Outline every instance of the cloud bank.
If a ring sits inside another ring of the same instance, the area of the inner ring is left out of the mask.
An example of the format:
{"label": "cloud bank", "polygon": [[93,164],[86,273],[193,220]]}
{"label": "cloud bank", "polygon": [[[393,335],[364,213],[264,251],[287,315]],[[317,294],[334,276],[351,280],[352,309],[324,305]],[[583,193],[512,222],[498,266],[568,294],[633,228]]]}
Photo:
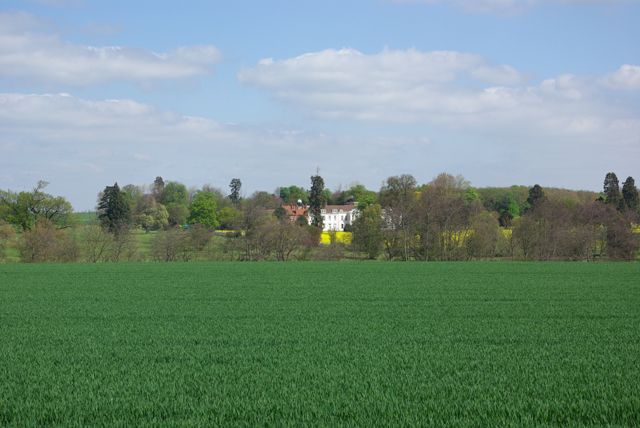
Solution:
{"label": "cloud bank", "polygon": [[242,70],[238,76],[240,81],[266,90],[280,101],[305,108],[312,114],[325,118],[377,122],[423,123],[446,128],[490,135],[517,136],[524,133],[549,138],[599,139],[606,135],[608,140],[637,142],[640,119],[634,111],[611,101],[617,95],[611,90],[636,90],[640,84],[640,66],[626,65],[606,76],[592,77],[567,74],[546,79],[538,84],[528,84],[527,75],[508,65],[493,65],[479,55],[451,51],[423,52],[415,50],[385,50],[376,54],[365,54],[352,49],[320,51],[282,60],[265,59],[253,67]]}

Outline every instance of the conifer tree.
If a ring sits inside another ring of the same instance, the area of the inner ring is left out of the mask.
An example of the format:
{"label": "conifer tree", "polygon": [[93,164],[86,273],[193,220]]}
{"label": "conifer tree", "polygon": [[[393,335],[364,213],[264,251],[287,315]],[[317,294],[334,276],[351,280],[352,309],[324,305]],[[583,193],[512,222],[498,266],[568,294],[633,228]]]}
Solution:
{"label": "conifer tree", "polygon": [[637,211],[640,205],[638,190],[635,185],[635,182],[633,178],[629,176],[623,184],[622,191],[622,196],[625,207],[630,210]]}
{"label": "conifer tree", "polygon": [[230,191],[229,198],[234,205],[237,205],[240,201],[240,192],[242,184],[240,179],[238,178],[233,178],[230,183],[229,185]]}
{"label": "conifer tree", "polygon": [[611,172],[606,174],[604,182],[604,190],[603,188],[605,198],[604,199],[605,203],[612,205],[618,209],[620,208],[621,204],[621,197],[618,178],[615,173]]}
{"label": "conifer tree", "polygon": [[536,184],[531,188],[529,190],[529,194],[527,200],[529,210],[533,210],[538,206],[546,199],[543,188],[540,185]]}
{"label": "conifer tree", "polygon": [[125,193],[121,191],[117,183],[112,186],[106,186],[103,192],[98,205],[98,217],[103,228],[109,232],[117,235],[125,231],[128,227],[131,221],[130,207],[127,201]]}
{"label": "conifer tree", "polygon": [[309,210],[312,217],[312,225],[321,229],[323,228],[322,209],[326,204],[324,192],[324,181],[322,177],[317,175],[311,177],[312,185],[310,190],[309,201],[310,206]]}

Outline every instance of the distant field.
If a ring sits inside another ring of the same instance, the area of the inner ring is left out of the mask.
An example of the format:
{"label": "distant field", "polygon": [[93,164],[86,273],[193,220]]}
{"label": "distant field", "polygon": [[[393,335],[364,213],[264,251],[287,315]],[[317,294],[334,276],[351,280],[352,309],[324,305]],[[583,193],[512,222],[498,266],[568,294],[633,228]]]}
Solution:
{"label": "distant field", "polygon": [[102,425],[139,426],[273,425],[376,426],[403,425],[488,426],[504,425],[635,426],[640,424],[640,263],[364,263],[236,263],[53,265],[0,265],[0,426]]}
{"label": "distant field", "polygon": [[86,211],[84,212],[76,212],[72,214],[72,220],[77,224],[93,224],[98,222],[97,212],[93,211]]}

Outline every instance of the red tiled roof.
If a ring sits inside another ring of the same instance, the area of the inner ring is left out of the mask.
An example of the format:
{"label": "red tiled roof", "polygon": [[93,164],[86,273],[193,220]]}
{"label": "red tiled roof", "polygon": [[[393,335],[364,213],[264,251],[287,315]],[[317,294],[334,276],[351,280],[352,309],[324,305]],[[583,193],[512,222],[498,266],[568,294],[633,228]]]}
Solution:
{"label": "red tiled roof", "polygon": [[285,205],[282,205],[282,207],[285,211],[288,216],[293,217],[306,216],[308,212],[308,208],[304,206],[300,206],[293,204],[289,204]]}

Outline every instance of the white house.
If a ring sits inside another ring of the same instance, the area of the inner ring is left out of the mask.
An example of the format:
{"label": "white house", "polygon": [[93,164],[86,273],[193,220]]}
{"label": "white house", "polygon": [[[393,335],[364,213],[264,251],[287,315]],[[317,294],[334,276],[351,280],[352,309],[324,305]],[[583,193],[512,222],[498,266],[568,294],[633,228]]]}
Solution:
{"label": "white house", "polygon": [[[323,231],[344,231],[346,225],[351,225],[357,216],[357,208],[355,204],[349,205],[328,205],[321,209],[321,213],[323,224]],[[313,223],[311,214],[309,217],[309,224]]]}

